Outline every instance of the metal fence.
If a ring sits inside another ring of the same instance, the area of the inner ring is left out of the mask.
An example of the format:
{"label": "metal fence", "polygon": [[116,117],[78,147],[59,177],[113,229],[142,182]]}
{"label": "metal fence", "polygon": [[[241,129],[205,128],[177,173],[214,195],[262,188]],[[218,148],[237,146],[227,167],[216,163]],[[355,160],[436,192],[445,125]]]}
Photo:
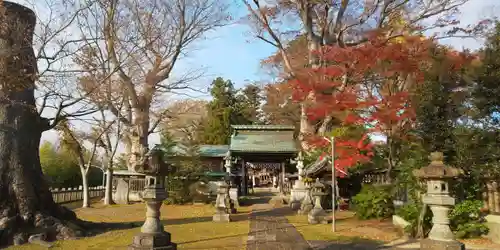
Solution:
{"label": "metal fence", "polygon": [[[49,189],[52,193],[53,198],[56,203],[65,203],[70,202],[79,201],[83,199],[83,188],[84,187],[80,186],[79,187],[71,188],[65,188],[57,189],[59,188]],[[89,187],[89,198],[92,198],[103,197],[105,193],[105,187],[101,186],[98,186],[94,187]]]}

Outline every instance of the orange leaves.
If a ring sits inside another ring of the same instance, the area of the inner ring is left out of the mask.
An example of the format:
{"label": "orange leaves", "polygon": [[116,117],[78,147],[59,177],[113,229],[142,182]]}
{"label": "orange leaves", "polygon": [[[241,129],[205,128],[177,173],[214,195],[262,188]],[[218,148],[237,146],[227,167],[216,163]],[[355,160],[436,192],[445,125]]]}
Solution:
{"label": "orange leaves", "polygon": [[[438,46],[432,40],[426,39],[421,36],[406,36],[390,37],[386,34],[373,33],[370,40],[358,46],[348,47],[331,46],[322,48],[314,53],[319,63],[295,72],[295,78],[287,82],[294,91],[293,98],[306,104],[308,109],[308,116],[313,120],[320,120],[328,116],[333,116],[343,126],[349,126],[353,125],[371,127],[373,131],[404,137],[416,116],[411,104],[413,89],[424,81],[425,72],[433,65],[433,53]],[[339,138],[336,142],[337,162],[340,167],[348,167],[369,159],[371,154],[371,146],[367,143],[366,136],[360,140],[353,138]],[[446,56],[450,58],[451,65],[449,70],[458,70],[468,58],[462,54],[449,50]],[[310,138],[312,144],[322,148],[329,147],[321,138]]]}
{"label": "orange leaves", "polygon": [[[367,142],[367,135],[364,135],[361,139],[357,140],[350,138],[345,139],[343,138],[335,138],[335,167],[338,171],[337,176],[343,177],[347,172],[347,168],[354,166],[359,163],[368,162],[373,154],[372,149],[373,145]],[[310,137],[311,144],[318,148],[322,148],[326,151],[321,156],[321,158],[326,157],[330,157],[330,153],[326,153],[331,151],[330,145],[327,141],[320,137]]]}

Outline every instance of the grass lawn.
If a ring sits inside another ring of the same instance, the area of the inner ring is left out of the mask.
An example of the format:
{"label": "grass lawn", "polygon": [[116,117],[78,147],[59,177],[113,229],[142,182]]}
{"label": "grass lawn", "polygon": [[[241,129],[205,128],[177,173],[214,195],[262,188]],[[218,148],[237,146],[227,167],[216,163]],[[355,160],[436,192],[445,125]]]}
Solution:
{"label": "grass lawn", "polygon": [[[162,219],[165,226],[165,230],[172,234],[172,241],[178,244],[178,249],[244,249],[249,229],[248,213],[250,212],[250,208],[246,207],[241,207],[236,215],[233,214],[234,222],[228,223],[218,223],[212,222],[212,216],[214,212],[213,206],[209,205],[163,205],[161,213]],[[73,250],[88,249],[125,249],[132,241],[133,236],[141,229],[135,228],[133,229],[112,231],[92,237],[75,240],[61,241],[56,242],[52,249],[69,249]],[[145,204],[119,205],[115,205],[108,207],[104,207],[99,204],[95,204],[93,208],[84,209],[80,208],[75,210],[79,218],[90,221],[103,222],[140,222],[144,221],[145,215]],[[24,249],[28,250],[47,249],[41,246],[28,244],[20,246],[14,246],[7,249],[20,250]]]}
{"label": "grass lawn", "polygon": [[336,232],[332,233],[332,224],[320,224],[312,225],[307,222],[307,215],[293,215],[287,216],[289,223],[295,226],[305,239],[309,241],[327,241],[350,242],[361,240],[369,240],[381,243],[385,242],[389,242],[398,238],[398,234],[390,221],[385,221],[371,220],[363,221],[357,220],[352,212],[344,211],[336,212]]}

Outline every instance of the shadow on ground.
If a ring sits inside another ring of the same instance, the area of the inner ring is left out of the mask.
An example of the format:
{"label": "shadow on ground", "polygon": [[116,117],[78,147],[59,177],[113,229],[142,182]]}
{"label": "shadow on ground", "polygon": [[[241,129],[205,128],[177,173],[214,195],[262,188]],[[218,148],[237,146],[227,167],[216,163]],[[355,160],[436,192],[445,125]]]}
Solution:
{"label": "shadow on ground", "polygon": [[240,206],[244,206],[245,207],[254,205],[259,204],[265,204],[269,203],[274,195],[272,192],[258,192],[254,194],[249,196],[245,196],[239,203],[240,203]]}
{"label": "shadow on ground", "polygon": [[326,241],[309,241],[310,246],[311,244],[311,249],[320,250],[368,250],[385,249],[389,249],[381,243],[376,241],[367,240],[363,239],[359,239],[351,242]]}
{"label": "shadow on ground", "polygon": [[[77,201],[65,203],[60,203],[60,205],[67,208],[71,210],[77,209],[82,207],[83,203],[83,201],[81,200],[79,201]],[[90,201],[91,206],[96,203],[101,202],[102,198],[91,198]]]}
{"label": "shadow on ground", "polygon": [[[83,227],[84,231],[86,232],[84,236],[90,237],[111,231],[129,229],[141,227],[144,223],[144,221],[124,222],[99,222],[83,221],[79,221],[79,225]],[[194,223],[209,222],[213,220],[213,216],[207,216],[203,217],[180,218],[172,219],[164,219],[160,221],[166,226],[171,225],[179,225],[184,224],[186,225]],[[235,214],[231,214],[231,221],[234,222],[249,220],[249,213],[237,213]]]}

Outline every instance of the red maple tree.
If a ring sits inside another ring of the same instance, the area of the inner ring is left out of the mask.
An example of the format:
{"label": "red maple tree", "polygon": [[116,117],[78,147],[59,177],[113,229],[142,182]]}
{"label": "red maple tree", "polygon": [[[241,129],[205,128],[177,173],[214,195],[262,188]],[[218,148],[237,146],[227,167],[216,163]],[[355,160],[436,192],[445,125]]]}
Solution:
{"label": "red maple tree", "polygon": [[[374,33],[367,42],[355,47],[340,47],[336,46],[324,47],[316,52],[321,62],[321,67],[311,68],[306,68],[298,73],[289,83],[294,90],[293,96],[295,100],[302,102],[308,101],[308,114],[312,120],[331,115],[341,120],[343,126],[357,125],[368,128],[368,132],[361,138],[337,138],[335,144],[336,158],[335,162],[336,168],[343,170],[360,162],[368,161],[372,155],[372,146],[368,139],[368,133],[381,132],[389,138],[398,137],[404,137],[405,132],[412,126],[415,114],[411,104],[414,87],[423,82],[425,73],[431,65],[432,53],[438,46],[433,40],[424,38],[420,36],[402,36],[395,40],[387,40],[385,36]],[[450,57],[455,64],[452,68],[458,70],[466,60],[466,56],[451,50],[447,50]],[[309,139],[310,144],[320,148],[329,147],[328,141],[313,135]]]}

